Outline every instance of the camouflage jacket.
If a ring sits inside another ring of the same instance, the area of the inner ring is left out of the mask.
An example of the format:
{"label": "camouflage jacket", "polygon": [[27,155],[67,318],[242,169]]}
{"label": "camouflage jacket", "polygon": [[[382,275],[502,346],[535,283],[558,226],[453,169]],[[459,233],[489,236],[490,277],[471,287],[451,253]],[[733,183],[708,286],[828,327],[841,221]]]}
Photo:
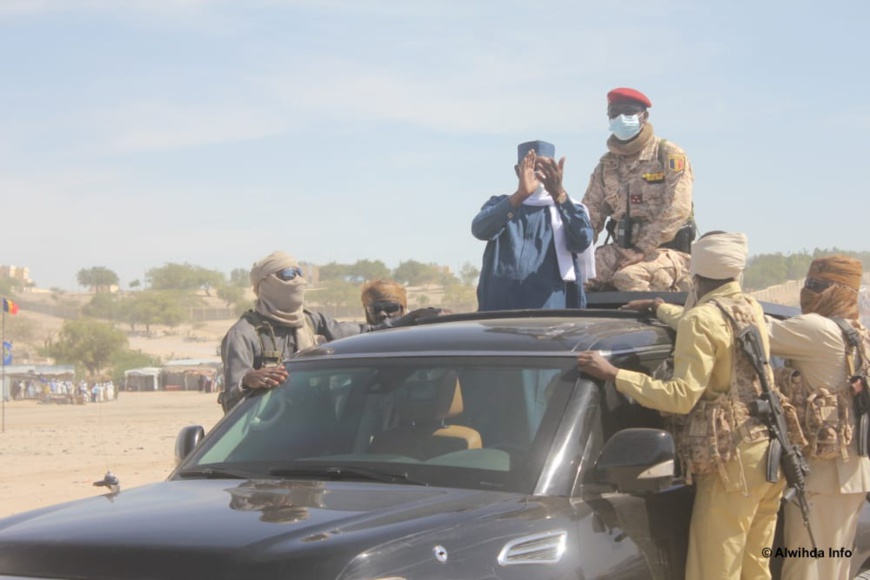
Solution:
{"label": "camouflage jacket", "polygon": [[692,211],[692,191],[693,175],[691,166],[684,151],[674,143],[654,137],[638,155],[624,156],[609,152],[603,156],[593,172],[586,192],[582,201],[589,210],[592,227],[597,240],[608,216],[618,220],[625,218],[629,212],[633,223],[631,245],[646,254],[674,238],[677,232],[690,218]]}

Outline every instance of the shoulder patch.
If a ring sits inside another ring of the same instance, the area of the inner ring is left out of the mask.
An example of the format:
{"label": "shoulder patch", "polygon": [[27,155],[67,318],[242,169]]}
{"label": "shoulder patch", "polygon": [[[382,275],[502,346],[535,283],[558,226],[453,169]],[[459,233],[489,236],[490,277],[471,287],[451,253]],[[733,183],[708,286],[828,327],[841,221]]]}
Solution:
{"label": "shoulder patch", "polygon": [[686,156],[683,154],[673,154],[667,156],[668,162],[668,168],[675,172],[681,172],[685,169],[686,163]]}

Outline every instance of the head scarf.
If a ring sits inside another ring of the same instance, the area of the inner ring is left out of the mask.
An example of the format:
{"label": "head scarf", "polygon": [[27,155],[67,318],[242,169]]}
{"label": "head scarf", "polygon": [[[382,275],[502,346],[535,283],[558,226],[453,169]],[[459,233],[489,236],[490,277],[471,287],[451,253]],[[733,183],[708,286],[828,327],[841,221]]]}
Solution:
{"label": "head scarf", "polygon": [[250,279],[254,292],[257,297],[255,308],[257,312],[286,326],[297,328],[302,327],[304,322],[303,306],[304,298],[304,289],[307,283],[303,277],[298,276],[292,280],[283,280],[273,275],[283,269],[299,266],[294,257],[284,252],[277,251],[254,263],[250,273]]}
{"label": "head scarf", "polygon": [[692,277],[696,275],[715,280],[735,279],[739,280],[745,267],[748,253],[747,235],[739,233],[716,233],[703,236],[692,244],[690,270]]}
{"label": "head scarf", "polygon": [[377,280],[364,283],[361,293],[362,304],[366,312],[367,321],[372,325],[377,322],[370,320],[367,307],[376,302],[395,302],[401,304],[404,312],[407,312],[407,296],[405,288],[396,282],[384,280]]}
{"label": "head scarf", "polygon": [[805,287],[801,289],[800,300],[802,313],[814,313],[828,317],[837,317],[854,320],[859,318],[859,292],[861,284],[862,266],[859,260],[840,255],[836,255],[827,257],[815,259],[810,266],[807,277],[832,283],[829,287],[818,293]]}

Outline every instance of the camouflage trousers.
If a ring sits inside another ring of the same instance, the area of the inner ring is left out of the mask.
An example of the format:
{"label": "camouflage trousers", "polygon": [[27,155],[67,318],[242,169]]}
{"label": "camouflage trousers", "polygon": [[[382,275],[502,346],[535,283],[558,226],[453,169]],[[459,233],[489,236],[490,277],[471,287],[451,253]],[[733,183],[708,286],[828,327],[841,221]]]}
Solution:
{"label": "camouflage trousers", "polygon": [[618,264],[623,258],[619,247],[614,244],[597,247],[595,255],[597,277],[589,282],[587,289],[594,290],[604,290],[612,287],[620,291],[688,291],[691,286],[691,278],[689,272],[690,255],[671,249],[658,249],[651,253],[641,262],[618,269]]}

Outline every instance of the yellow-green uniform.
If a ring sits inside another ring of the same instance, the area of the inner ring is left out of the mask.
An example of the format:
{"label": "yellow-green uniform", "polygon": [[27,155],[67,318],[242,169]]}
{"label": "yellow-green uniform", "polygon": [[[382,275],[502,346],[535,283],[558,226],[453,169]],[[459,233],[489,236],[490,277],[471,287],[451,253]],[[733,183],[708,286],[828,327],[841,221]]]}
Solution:
{"label": "yellow-green uniform", "polygon": [[[770,578],[769,557],[763,556],[763,549],[772,545],[777,514],[784,485],[784,477],[776,484],[766,482],[766,453],[769,443],[767,437],[752,441],[744,441],[738,445],[735,455],[725,466],[728,482],[724,483],[719,474],[695,475],[696,496],[692,515],[686,571],[686,580],[749,580]],[[647,407],[671,413],[688,414],[700,398],[712,399],[731,388],[734,337],[731,326],[711,300],[739,298],[742,294],[738,282],[730,282],[701,297],[697,306],[684,312],[680,306],[664,304],[657,308],[657,317],[677,331],[674,358],[674,371],[672,380],[660,381],[642,373],[619,369],[614,383],[619,391]],[[761,306],[752,301],[756,321],[760,322],[765,353],[769,348]]]}
{"label": "yellow-green uniform", "polygon": [[[807,478],[807,497],[810,508],[810,525],[819,548],[824,550],[826,558],[788,558],[783,563],[783,580],[843,580],[851,578],[849,557],[827,557],[830,549],[852,549],[859,513],[870,487],[870,458],[857,456],[856,441],[851,441],[847,458],[817,459],[809,458],[810,472]],[[806,314],[781,321],[769,320],[771,353],[789,359],[794,367],[802,373],[805,385],[814,390],[823,386],[833,390],[846,388],[846,380],[850,373],[845,358],[846,345],[842,332],[835,322],[817,314]],[[790,503],[785,506],[785,544],[789,549],[812,548],[799,508]]]}

